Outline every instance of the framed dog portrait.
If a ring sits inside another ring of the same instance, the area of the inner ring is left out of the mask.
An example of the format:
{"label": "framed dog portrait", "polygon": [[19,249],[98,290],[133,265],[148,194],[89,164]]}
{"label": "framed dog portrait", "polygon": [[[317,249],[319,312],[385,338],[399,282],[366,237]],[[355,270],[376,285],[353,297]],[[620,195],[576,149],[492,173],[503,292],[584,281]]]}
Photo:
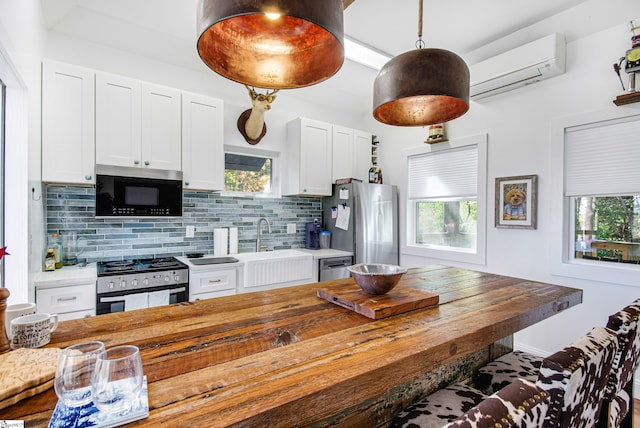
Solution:
{"label": "framed dog portrait", "polygon": [[537,225],[537,175],[529,175],[525,176],[520,176],[496,178],[495,185],[495,228],[511,228],[536,229]]}

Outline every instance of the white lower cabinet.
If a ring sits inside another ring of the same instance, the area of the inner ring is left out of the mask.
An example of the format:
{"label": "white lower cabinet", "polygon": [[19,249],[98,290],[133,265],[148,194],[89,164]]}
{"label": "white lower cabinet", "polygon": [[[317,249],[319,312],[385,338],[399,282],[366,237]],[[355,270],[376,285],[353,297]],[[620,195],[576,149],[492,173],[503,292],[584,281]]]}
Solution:
{"label": "white lower cabinet", "polygon": [[199,300],[232,295],[236,294],[236,290],[238,278],[238,268],[224,268],[202,271],[196,271],[190,270],[189,289],[189,301]]}
{"label": "white lower cabinet", "polygon": [[38,312],[56,314],[58,314],[59,321],[81,318],[95,315],[96,297],[96,282],[78,285],[51,287],[40,287],[36,286],[36,303]]}

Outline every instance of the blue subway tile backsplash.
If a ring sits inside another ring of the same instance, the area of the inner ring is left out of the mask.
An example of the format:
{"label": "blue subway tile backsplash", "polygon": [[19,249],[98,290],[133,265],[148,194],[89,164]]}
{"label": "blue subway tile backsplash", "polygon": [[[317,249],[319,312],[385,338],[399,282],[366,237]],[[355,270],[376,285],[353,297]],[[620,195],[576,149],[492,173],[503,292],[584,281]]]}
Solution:
{"label": "blue subway tile backsplash", "polygon": [[[217,193],[187,192],[183,193],[183,214],[182,218],[98,219],[94,217],[95,199],[95,189],[91,187],[49,185],[46,192],[46,219],[48,236],[55,232],[61,235],[73,231],[77,233],[81,252],[78,257],[89,262],[97,261],[184,255],[191,252],[213,253],[213,228],[238,227],[238,252],[255,252],[258,217],[265,216],[271,224],[272,233],[268,233],[265,226],[261,233],[261,242],[271,250],[304,247],[304,238],[305,223],[321,218],[321,198],[285,197],[278,199],[227,197]],[[186,226],[195,226],[194,238],[186,238]],[[286,234],[289,223],[296,223],[296,234]]]}

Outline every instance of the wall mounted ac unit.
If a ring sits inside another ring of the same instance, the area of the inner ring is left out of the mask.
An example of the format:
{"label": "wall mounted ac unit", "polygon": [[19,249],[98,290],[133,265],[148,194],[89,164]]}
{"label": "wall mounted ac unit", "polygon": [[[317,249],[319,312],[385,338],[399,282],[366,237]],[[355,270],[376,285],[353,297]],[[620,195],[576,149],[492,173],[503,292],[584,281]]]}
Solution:
{"label": "wall mounted ac unit", "polygon": [[564,36],[556,33],[526,44],[470,66],[470,98],[475,100],[511,90],[561,74],[565,72],[565,54],[566,46]]}

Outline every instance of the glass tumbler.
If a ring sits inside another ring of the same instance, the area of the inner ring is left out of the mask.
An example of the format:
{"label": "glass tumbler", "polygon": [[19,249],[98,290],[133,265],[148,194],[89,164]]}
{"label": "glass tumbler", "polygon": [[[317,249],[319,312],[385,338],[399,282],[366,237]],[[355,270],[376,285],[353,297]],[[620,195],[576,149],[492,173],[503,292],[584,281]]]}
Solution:
{"label": "glass tumbler", "polygon": [[91,388],[93,402],[100,411],[110,414],[117,413],[126,413],[131,407],[139,395],[143,384],[143,375],[142,364],[139,350],[136,346],[124,345],[108,349],[98,355],[92,379]]}
{"label": "glass tumbler", "polygon": [[91,342],[81,343],[66,348],[61,351],[55,376],[54,385],[55,392],[60,400],[68,407],[78,407],[87,404],[92,401],[91,392],[91,382],[96,360],[98,355],[105,350],[104,343],[99,341],[93,341]]}

